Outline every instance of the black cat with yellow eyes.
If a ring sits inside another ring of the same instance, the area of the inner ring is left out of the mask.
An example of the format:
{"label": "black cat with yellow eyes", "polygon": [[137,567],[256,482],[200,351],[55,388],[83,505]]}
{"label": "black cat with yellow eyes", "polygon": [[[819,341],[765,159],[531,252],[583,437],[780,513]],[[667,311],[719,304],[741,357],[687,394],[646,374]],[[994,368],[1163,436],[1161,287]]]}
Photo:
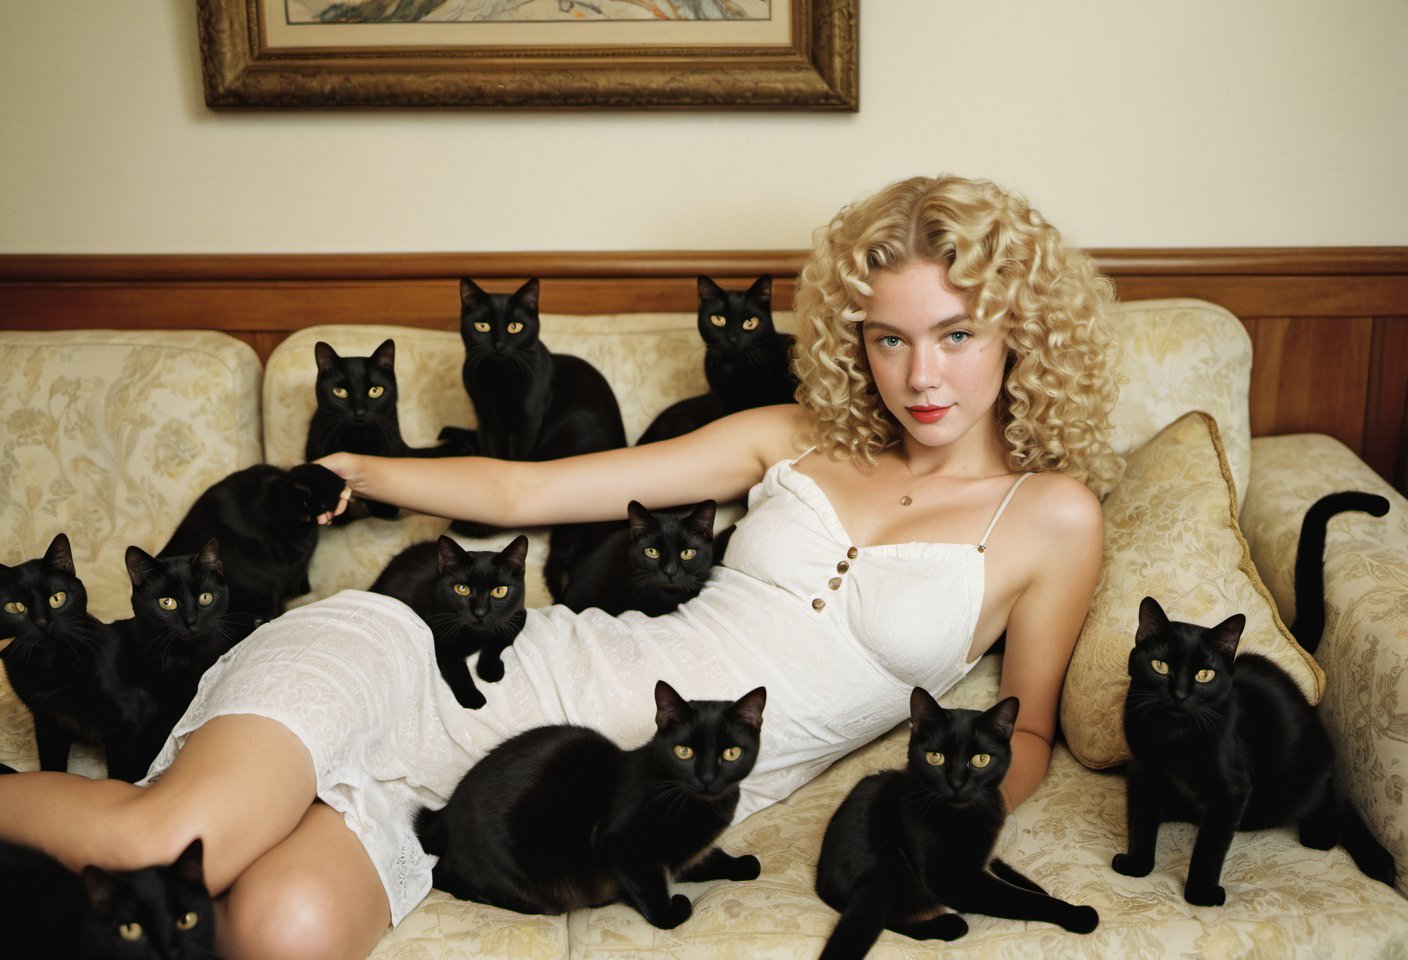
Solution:
{"label": "black cat with yellow eyes", "polygon": [[[698,594],[711,574],[714,554],[713,529],[716,501],[708,500],[676,511],[650,511],[637,501],[629,502],[627,525],[606,535],[595,546],[578,554],[565,567],[560,580],[552,575],[560,561],[550,554],[545,574],[555,600],[578,612],[595,606],[614,616],[635,609],[651,616],[664,615]],[[555,537],[551,549],[562,549]]]}
{"label": "black cat with yellow eyes", "polygon": [[771,276],[762,275],[745,291],[726,291],[708,277],[698,276],[698,331],[705,346],[704,373],[710,389],[707,393],[676,402],[658,415],[637,441],[642,444],[679,436],[725,415],[755,407],[792,402],[797,384],[789,360],[795,337],[775,330],[771,309]]}
{"label": "black cat with yellow eyes", "polygon": [[449,536],[414,544],[392,559],[369,590],[396,598],[411,608],[430,628],[434,636],[437,665],[460,706],[475,710],[487,701],[472,679],[465,658],[478,651],[477,673],[481,679],[492,683],[504,677],[503,653],[520,632],[526,619],[524,577],[528,540],[521,534],[500,551],[465,551]]}
{"label": "black cat with yellow eyes", "polygon": [[197,838],[171,865],[128,871],[105,871],[89,866],[77,875],[40,850],[0,841],[0,928],[3,932],[5,955],[23,960],[201,960],[214,956],[215,912],[204,882],[202,842]]}
{"label": "black cat with yellow eyes", "polygon": [[676,927],[693,913],[688,897],[670,893],[668,881],[747,880],[758,877],[761,865],[754,856],[733,857],[712,845],[733,819],[741,783],[756,761],[766,692],[761,686],[736,701],[686,700],[662,680],[654,691],[656,734],[642,746],[626,751],[593,729],[566,725],[537,727],[503,742],[469,770],[441,811],[421,810],[415,826],[425,850],[440,857],[433,874],[435,886],[458,897],[526,913],[554,914],[623,900],[661,930]]}
{"label": "black cat with yellow eyes", "polygon": [[202,675],[216,660],[251,633],[261,620],[251,614],[230,610],[230,593],[220,556],[218,539],[211,538],[197,554],[157,558],[136,546],[128,546],[124,559],[132,587],[133,618],[112,623],[124,640],[124,658],[130,663],[129,676],[155,698],[160,709],[144,737],[143,759],[149,763],[193,698]]}
{"label": "black cat with yellow eyes", "polygon": [[1010,743],[1020,703],[1010,696],[986,711],[942,708],[926,690],[916,687],[911,694],[911,724],[906,768],[875,773],[860,781],[838,808],[826,830],[817,867],[816,892],[842,915],[821,957],[825,960],[864,957],[884,928],[915,939],[953,940],[968,932],[962,912],[1054,923],[1071,932],[1088,933],[1099,924],[1096,910],[1057,899],[992,854],[1007,814],[1000,788],[1011,761]]}
{"label": "black cat with yellow eyes", "polygon": [[0,644],[9,639],[0,652],[11,687],[32,714],[41,770],[66,771],[70,747],[75,742],[104,747],[109,776],[135,782],[147,773],[141,738],[158,712],[155,700],[129,677],[120,634],[88,613],[86,588],[77,575],[68,538],[62,532],[53,539],[43,556],[11,567],[0,564]]}
{"label": "black cat with yellow eyes", "polygon": [[1395,875],[1394,859],[1376,840],[1335,783],[1333,746],[1315,711],[1288,674],[1265,656],[1236,653],[1246,621],[1239,613],[1212,627],[1170,620],[1157,600],[1147,596],[1141,603],[1135,641],[1128,660],[1130,683],[1124,707],[1124,732],[1133,756],[1127,774],[1128,851],[1114,856],[1112,868],[1127,876],[1144,877],[1153,869],[1158,831],[1165,820],[1198,823],[1183,897],[1194,905],[1217,906],[1226,902],[1220,880],[1224,859],[1236,831],[1296,825],[1302,845],[1325,850],[1341,842],[1364,874],[1392,886]]}

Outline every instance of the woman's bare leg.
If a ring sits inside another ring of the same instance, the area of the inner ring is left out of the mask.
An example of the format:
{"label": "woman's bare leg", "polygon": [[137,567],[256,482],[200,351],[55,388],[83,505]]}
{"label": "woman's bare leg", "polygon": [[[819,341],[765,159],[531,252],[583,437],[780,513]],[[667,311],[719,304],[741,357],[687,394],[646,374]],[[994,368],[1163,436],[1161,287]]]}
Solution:
{"label": "woman's bare leg", "polygon": [[286,727],[270,719],[249,715],[218,716],[192,733],[169,770],[151,787],[139,788],[122,782],[55,773],[14,774],[0,777],[0,837],[42,848],[75,870],[89,864],[111,869],[132,869],[173,862],[195,837],[203,839],[206,882],[212,893],[223,893],[247,867],[295,830],[315,798],[316,777],[309,751]]}
{"label": "woman's bare leg", "polygon": [[223,901],[217,924],[220,957],[231,960],[365,960],[391,922],[386,892],[365,849],[337,812],[319,801],[310,806],[295,831],[254,862],[236,881]]}

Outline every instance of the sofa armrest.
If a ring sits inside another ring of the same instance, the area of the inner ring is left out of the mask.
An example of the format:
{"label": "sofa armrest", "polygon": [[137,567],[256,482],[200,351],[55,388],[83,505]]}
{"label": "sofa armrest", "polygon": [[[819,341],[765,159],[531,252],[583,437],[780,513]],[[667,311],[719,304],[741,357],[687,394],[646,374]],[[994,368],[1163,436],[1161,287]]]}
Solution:
{"label": "sofa armrest", "polygon": [[1340,776],[1357,810],[1400,864],[1399,890],[1408,893],[1403,866],[1408,865],[1408,811],[1404,804],[1408,781],[1408,502],[1344,445],[1325,435],[1295,435],[1254,439],[1250,487],[1240,521],[1254,560],[1288,624],[1295,617],[1294,566],[1302,521],[1309,506],[1328,492],[1354,489],[1383,495],[1390,503],[1389,513],[1380,519],[1357,511],[1338,515],[1330,521],[1324,557],[1326,625],[1316,656],[1326,675],[1326,692],[1319,711],[1335,742]]}

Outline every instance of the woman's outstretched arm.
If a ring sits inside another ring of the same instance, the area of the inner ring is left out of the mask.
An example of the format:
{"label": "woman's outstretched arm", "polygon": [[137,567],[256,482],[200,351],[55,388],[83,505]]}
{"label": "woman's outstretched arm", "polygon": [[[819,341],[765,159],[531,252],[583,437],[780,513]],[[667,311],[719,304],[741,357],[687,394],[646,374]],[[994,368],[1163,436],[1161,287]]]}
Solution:
{"label": "woman's outstretched arm", "polygon": [[1012,741],[1012,762],[1002,788],[1009,809],[1015,808],[1035,791],[1047,772],[1057,728],[1059,703],[1065,674],[1095,588],[1103,551],[1103,529],[1099,501],[1087,488],[1068,477],[1052,477],[1024,507],[1023,514],[1031,519],[1022,524],[1020,549],[1031,552],[1031,576],[1009,612],[999,697],[1018,696],[1021,704]]}
{"label": "woman's outstretched arm", "polygon": [[798,441],[805,428],[805,414],[793,404],[742,411],[680,437],[638,447],[629,447],[544,462],[517,462],[478,457],[431,459],[384,458],[338,453],[317,461],[342,476],[352,494],[429,514],[511,527],[611,519],[624,516],[627,503],[634,499],[653,509],[708,500],[726,501],[742,497],[772,462],[799,453]]}

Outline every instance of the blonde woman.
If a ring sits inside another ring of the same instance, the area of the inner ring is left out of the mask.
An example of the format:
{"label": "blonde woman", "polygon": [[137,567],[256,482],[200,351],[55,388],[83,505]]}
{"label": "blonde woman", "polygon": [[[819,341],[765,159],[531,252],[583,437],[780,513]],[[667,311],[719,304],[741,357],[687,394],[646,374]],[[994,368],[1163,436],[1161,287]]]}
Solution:
{"label": "blonde woman", "polygon": [[986,182],[947,177],[905,180],[843,210],[818,236],[797,292],[799,404],[744,411],[671,441],[550,462],[381,459],[338,454],[321,461],[345,479],[348,493],[424,512],[514,527],[617,517],[631,498],[650,506],[749,499],[722,566],[698,597],[664,618],[532,609],[483,710],[463,711],[438,676],[430,633],[408,609],[387,597],[352,591],[291,611],[250,636],[208,678],[142,787],[48,773],[0,777],[0,835],[45,847],[69,864],[125,868],[172,861],[194,837],[204,838],[209,886],[223,897],[219,931],[223,957],[265,959],[363,957],[430,889],[430,865],[410,826],[418,805],[441,806],[467,768],[499,741],[530,726],[567,721],[594,726],[623,743],[643,742],[651,730],[653,684],[663,678],[689,698],[734,698],[761,684],[769,691],[763,751],[740,800],[739,817],[777,800],[907,716],[909,689],[918,684],[941,696],[1005,633],[1001,694],[1021,701],[1005,795],[1010,807],[1029,797],[1048,769],[1063,675],[1094,588],[1102,549],[1098,493],[1115,480],[1121,465],[1105,442],[1114,391],[1101,315],[1110,287],[1026,202]]}

